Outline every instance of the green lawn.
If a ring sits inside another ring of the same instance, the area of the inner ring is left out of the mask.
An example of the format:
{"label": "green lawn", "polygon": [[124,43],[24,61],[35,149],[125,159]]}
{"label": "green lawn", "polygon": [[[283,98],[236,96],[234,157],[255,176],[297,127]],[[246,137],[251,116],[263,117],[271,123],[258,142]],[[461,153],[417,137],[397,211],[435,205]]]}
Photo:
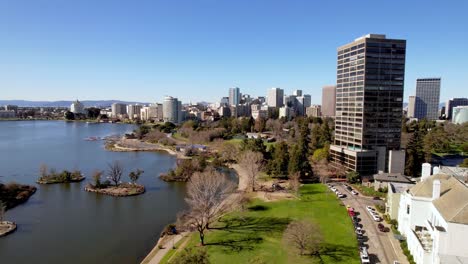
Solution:
{"label": "green lawn", "polygon": [[382,192],[375,191],[373,187],[369,187],[358,184],[350,184],[361,193],[366,196],[375,196],[383,198],[384,198],[388,195],[386,193]]}
{"label": "green lawn", "polygon": [[[282,239],[283,231],[291,220],[305,219],[312,221],[320,225],[324,237],[323,248],[321,255],[323,263],[360,263],[359,258],[356,239],[351,221],[347,215],[346,210],[337,199],[335,195],[328,191],[324,185],[318,184],[309,184],[301,187],[301,200],[287,200],[275,202],[263,202],[259,200],[255,200],[249,205],[249,209],[244,212],[234,212],[225,217],[206,234],[206,248],[212,263],[320,263],[319,257],[299,256],[292,253],[289,247],[285,245]],[[190,247],[199,245],[198,233],[194,233],[188,245]]]}

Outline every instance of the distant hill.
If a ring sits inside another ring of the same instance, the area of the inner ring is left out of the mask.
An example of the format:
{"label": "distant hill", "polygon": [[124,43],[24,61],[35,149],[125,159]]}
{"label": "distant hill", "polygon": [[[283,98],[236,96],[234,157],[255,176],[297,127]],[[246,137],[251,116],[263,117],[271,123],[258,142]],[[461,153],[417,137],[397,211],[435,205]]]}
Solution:
{"label": "distant hill", "polygon": [[[73,101],[37,101],[15,100],[0,100],[0,106],[7,105],[16,105],[22,107],[69,107]],[[133,102],[116,100],[85,100],[81,101],[85,107],[93,107],[91,106],[100,107],[109,107],[114,103],[137,104],[141,104],[145,105],[150,103],[137,102]]]}

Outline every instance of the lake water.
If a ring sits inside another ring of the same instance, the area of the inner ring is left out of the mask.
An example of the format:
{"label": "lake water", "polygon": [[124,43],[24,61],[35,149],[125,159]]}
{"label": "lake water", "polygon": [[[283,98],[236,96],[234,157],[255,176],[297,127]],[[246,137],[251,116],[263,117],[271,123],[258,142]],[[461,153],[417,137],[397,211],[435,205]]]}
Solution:
{"label": "lake water", "polygon": [[[167,183],[159,180],[158,175],[175,166],[175,157],[164,153],[148,152],[111,152],[104,150],[103,141],[87,141],[83,139],[92,136],[103,137],[132,131],[135,126],[119,124],[89,124],[78,122],[46,121],[30,121],[10,122],[0,122],[0,175],[3,182],[15,181],[19,183],[36,185],[39,190],[24,204],[6,212],[6,219],[14,221],[18,224],[18,231],[0,239],[0,264],[16,263],[139,263],[154,246],[164,226],[174,221],[178,212],[185,208],[185,185],[178,183]],[[83,188],[91,178],[91,173],[95,170],[106,170],[108,162],[120,160],[125,167],[124,180],[128,181],[128,171],[139,168],[145,171],[139,182],[145,185],[147,191],[143,195],[119,198],[85,192]],[[43,163],[58,170],[67,169],[80,169],[88,178],[80,183],[49,185],[38,185],[34,183],[38,176],[39,166]]]}

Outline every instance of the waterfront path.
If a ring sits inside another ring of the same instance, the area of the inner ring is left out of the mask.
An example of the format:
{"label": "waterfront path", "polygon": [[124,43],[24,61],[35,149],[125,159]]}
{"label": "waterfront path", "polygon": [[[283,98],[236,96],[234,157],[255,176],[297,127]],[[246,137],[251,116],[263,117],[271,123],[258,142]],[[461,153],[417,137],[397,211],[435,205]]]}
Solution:
{"label": "waterfront path", "polygon": [[141,263],[144,264],[155,264],[159,263],[170,250],[173,249],[173,245],[174,245],[189,234],[191,234],[188,232],[183,232],[174,236],[170,236],[163,244],[161,241],[162,248],[159,248],[159,242],[158,244],[148,255]]}

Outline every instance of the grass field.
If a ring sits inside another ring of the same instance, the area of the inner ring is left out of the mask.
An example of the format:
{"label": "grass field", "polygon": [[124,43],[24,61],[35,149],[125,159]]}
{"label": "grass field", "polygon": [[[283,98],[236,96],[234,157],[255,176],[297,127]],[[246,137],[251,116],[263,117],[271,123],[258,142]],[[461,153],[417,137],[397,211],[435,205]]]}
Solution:
{"label": "grass field", "polygon": [[387,194],[382,192],[375,191],[373,187],[369,187],[358,184],[350,184],[361,193],[366,196],[375,196],[383,198],[385,198]]}
{"label": "grass field", "polygon": [[[335,195],[331,194],[323,184],[309,184],[301,187],[301,200],[287,200],[269,203],[258,200],[254,200],[245,212],[234,212],[225,217],[206,234],[206,248],[212,263],[293,263],[298,264],[303,263],[360,263],[359,258],[356,239],[350,218],[346,215],[346,210],[337,199]],[[320,226],[324,237],[323,248],[320,255],[322,261],[317,257],[295,255],[282,240],[283,231],[291,220],[305,219],[316,223]],[[199,243],[198,232],[190,238],[188,247],[196,247]]]}

